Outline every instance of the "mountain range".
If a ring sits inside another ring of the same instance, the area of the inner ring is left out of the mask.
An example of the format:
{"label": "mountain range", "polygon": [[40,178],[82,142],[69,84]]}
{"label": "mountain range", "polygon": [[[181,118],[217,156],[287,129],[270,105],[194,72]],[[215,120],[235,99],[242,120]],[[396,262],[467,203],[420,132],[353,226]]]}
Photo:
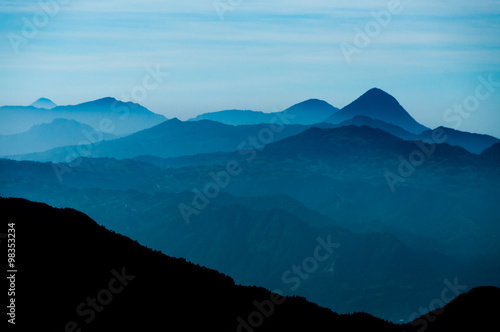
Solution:
{"label": "mountain range", "polygon": [[70,120],[58,118],[47,124],[34,125],[31,129],[23,133],[10,135],[0,135],[0,156],[40,152],[62,146],[75,145],[81,142],[99,142],[103,140],[110,140],[118,137],[109,133],[103,133],[98,131],[92,127],[78,122],[74,120]]}
{"label": "mountain range", "polygon": [[[111,98],[107,98],[74,106],[59,106],[50,110],[39,109],[34,113],[33,107],[0,108],[0,118],[8,119],[13,126],[3,127],[3,131],[11,131],[29,114],[29,121],[23,121],[23,128],[33,123],[42,124],[47,134],[39,135],[27,131],[18,135],[5,135],[1,136],[5,146],[0,155],[19,160],[66,162],[83,156],[99,157],[132,158],[141,155],[147,155],[165,158],[201,153],[237,151],[252,145],[261,146],[300,133],[314,126],[322,128],[334,128],[352,125],[365,126],[380,129],[404,140],[432,142],[434,133],[439,131],[448,144],[461,147],[477,155],[500,140],[492,136],[463,132],[449,128],[441,127],[431,130],[417,123],[401,106],[394,98],[382,90],[373,88],[352,103],[340,110],[321,100],[313,99],[297,104],[281,112],[267,113],[248,111],[226,111],[203,114],[185,123],[176,119],[168,121],[137,104],[119,102]],[[83,124],[92,125],[95,131],[80,140],[84,132],[89,132],[88,128],[76,128],[74,124],[66,128],[44,123],[49,118],[56,115],[65,118],[75,118]],[[123,138],[110,142],[101,142],[118,136]],[[129,135],[119,135],[125,129],[133,132]],[[35,146],[26,142],[36,141]]]}
{"label": "mountain range", "polygon": [[[57,106],[50,109],[40,108],[33,106],[6,106],[0,107],[0,135],[7,135],[16,134],[28,131],[33,126],[45,123],[49,123],[60,118],[76,121],[90,126],[99,131],[119,136],[136,132],[156,125],[166,120],[164,116],[153,113],[137,103],[119,101],[113,98],[108,97],[93,101],[82,103],[77,105]],[[40,103],[35,103],[35,105],[40,105]]]}
{"label": "mountain range", "polygon": [[67,161],[69,151],[73,151],[75,155],[69,154],[72,159],[79,157],[110,157],[122,159],[135,157],[141,155],[148,155],[160,157],[175,157],[185,155],[193,155],[198,153],[215,152],[227,152],[254,146],[261,146],[301,132],[307,128],[298,125],[280,126],[276,125],[272,127],[268,124],[233,126],[207,120],[183,122],[177,119],[172,119],[153,127],[116,140],[102,142],[91,145],[89,154],[78,154],[79,146],[63,147],[57,148],[40,153],[36,153],[18,156],[10,156],[11,159],[62,162]]}
{"label": "mountain range", "polygon": [[[42,204],[17,199],[0,199],[0,205],[3,216],[2,229],[7,228],[6,221],[15,222],[16,233],[20,234],[16,256],[23,265],[23,273],[18,274],[16,281],[17,327],[26,330],[37,328],[54,331],[83,329],[95,331],[156,329],[160,327],[188,330],[215,329],[222,331],[252,331],[257,328],[262,331],[302,330],[313,331],[324,330],[326,326],[338,331],[364,330],[371,331],[420,331],[424,326],[427,331],[442,331],[448,329],[455,331],[484,330],[495,324],[495,313],[499,310],[498,301],[500,289],[493,287],[477,288],[457,297],[453,302],[424,316],[414,315],[415,320],[405,325],[395,325],[362,313],[339,315],[297,297],[284,297],[261,288],[237,286],[230,277],[144,247],[128,238],[107,230],[83,214],[71,209],[58,210]],[[440,296],[455,296],[456,287],[451,283]],[[47,256],[51,256],[49,273],[40,273],[47,270]],[[35,304],[43,299],[45,306],[41,308]],[[30,282],[35,274],[38,283]],[[22,319],[27,314],[30,319]]]}
{"label": "mountain range", "polygon": [[[317,236],[333,236],[341,245],[339,255],[324,263],[337,272],[316,274],[290,295],[300,295],[341,313],[361,310],[392,321],[407,320],[412,308],[420,306],[440,288],[444,278],[458,277],[470,286],[497,285],[493,277],[500,272],[497,217],[500,213],[494,201],[498,194],[499,164],[487,155],[477,155],[447,144],[435,145],[433,154],[392,194],[383,173],[388,170],[398,171],[399,155],[408,156],[419,147],[413,142],[405,141],[377,129],[351,126],[335,128],[314,128],[268,145],[260,150],[196,155],[165,159],[144,156],[131,160],[85,158],[77,165],[23,162],[2,160],[0,164],[0,195],[26,198],[58,206],[78,208],[108,228],[136,239],[151,247],[231,275],[239,283],[264,286],[272,289],[282,285],[281,274],[290,266],[308,256]],[[190,214],[188,226],[179,209],[180,204],[191,206],[197,197],[199,204],[209,183],[218,184],[218,190],[207,206]],[[242,173],[227,178],[226,171],[229,162],[238,163]],[[397,287],[403,287],[408,297],[393,297],[403,291]],[[352,296],[358,291],[370,297]]]}
{"label": "mountain range", "polygon": [[190,120],[192,121],[207,120],[215,121],[230,125],[246,125],[266,123],[296,124],[309,125],[319,123],[339,110],[324,101],[316,99],[310,99],[292,106],[280,112],[266,113],[247,110],[228,110],[210,113],[204,113]]}
{"label": "mountain range", "polygon": [[[85,213],[101,225],[172,257],[181,258],[231,276],[236,284],[264,287],[289,296],[299,296],[340,314],[362,311],[394,323],[404,322],[408,331],[418,329],[410,323],[428,324],[425,314],[435,308],[428,305],[450,284],[466,285],[461,290],[484,286],[499,286],[500,264],[498,186],[500,179],[500,144],[497,138],[440,127],[431,130],[417,123],[391,95],[373,88],[341,111],[321,100],[310,100],[271,114],[243,111],[210,113],[209,118],[189,121],[167,120],[143,108],[109,98],[73,106],[57,106],[53,108],[19,107],[17,113],[8,107],[0,108],[0,119],[20,119],[31,111],[38,115],[23,125],[29,128],[20,133],[0,136],[0,147],[6,150],[4,159],[0,159],[0,196],[23,198],[61,208],[73,208]],[[122,120],[125,128],[137,128],[121,135],[113,126]],[[327,255],[318,256],[315,247],[328,248]],[[496,288],[479,288],[474,294],[486,294]],[[43,122],[56,114],[64,116]],[[6,205],[23,204],[10,200]],[[259,121],[251,125],[244,121]]]}

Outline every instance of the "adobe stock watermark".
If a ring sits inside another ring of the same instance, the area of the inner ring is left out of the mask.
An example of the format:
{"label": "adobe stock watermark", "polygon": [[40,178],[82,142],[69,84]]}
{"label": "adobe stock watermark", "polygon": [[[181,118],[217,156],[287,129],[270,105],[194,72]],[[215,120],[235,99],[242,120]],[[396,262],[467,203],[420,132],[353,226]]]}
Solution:
{"label": "adobe stock watermark", "polygon": [[[286,285],[290,285],[290,291],[296,291],[301,285],[302,281],[306,280],[319,269],[321,263],[329,259],[336,249],[340,247],[340,244],[331,241],[331,236],[327,235],[326,241],[320,237],[316,238],[317,245],[314,250],[312,256],[305,258],[299,265],[294,265],[282,274],[282,282]],[[281,289],[276,289],[271,292],[269,300],[263,300],[261,303],[256,300],[251,303],[255,306],[255,310],[249,313],[246,319],[239,316],[236,319],[238,323],[237,332],[253,332],[264,324],[265,320],[270,318],[275,311],[276,307],[284,303],[286,300]]]}
{"label": "adobe stock watermark", "polygon": [[20,50],[20,46],[28,43],[37,36],[40,30],[44,28],[49,24],[51,19],[55,17],[60,11],[61,6],[68,4],[71,0],[42,0],[37,3],[40,8],[31,18],[25,16],[21,19],[23,23],[20,33],[11,32],[7,34],[11,46],[15,53],[18,54]]}
{"label": "adobe stock watermark", "polygon": [[[432,299],[426,308],[420,307],[418,312],[415,312],[410,315],[408,320],[412,326],[418,328],[417,332],[424,332],[427,328],[429,323],[435,322],[437,316],[441,315],[445,309],[445,305],[453,300],[453,299],[467,290],[468,286],[464,285],[460,285],[458,282],[458,278],[453,279],[453,283],[446,279],[442,282],[446,285],[442,290],[439,298]],[[451,296],[446,295],[451,293]]]}
{"label": "adobe stock watermark", "polygon": [[113,299],[123,291],[136,276],[128,275],[124,268],[119,272],[114,269],[111,271],[112,277],[109,281],[106,287],[97,292],[94,297],[88,297],[76,307],[76,313],[80,318],[81,322],[73,321],[67,322],[65,326],[65,332],[81,332],[83,328],[79,328],[84,324],[88,325],[92,323],[98,314],[102,313],[104,309],[112,303]]}
{"label": "adobe stock watermark", "polygon": [[374,38],[378,37],[382,33],[383,29],[389,26],[392,21],[394,15],[400,15],[404,8],[400,0],[389,0],[385,9],[369,12],[373,19],[367,22],[362,29],[357,26],[354,29],[355,34],[351,43],[343,42],[339,45],[345,60],[351,64],[353,55],[359,54],[371,44]]}
{"label": "adobe stock watermark", "polygon": [[493,74],[490,73],[487,78],[481,76],[478,78],[479,82],[473,93],[469,95],[460,103],[455,103],[452,108],[446,110],[443,115],[443,120],[447,123],[449,123],[451,128],[457,129],[461,126],[464,119],[468,119],[472,113],[476,111],[480,106],[481,102],[487,100],[500,86],[500,81],[494,81]]}
{"label": "adobe stock watermark", "polygon": [[[62,183],[64,174],[73,172],[72,168],[80,165],[84,157],[91,157],[95,147],[99,146],[103,141],[105,133],[111,134],[117,129],[113,120],[107,117],[101,119],[98,127],[93,130],[84,129],[81,134],[86,138],[78,143],[76,147],[70,146],[65,147],[66,150],[65,163],[52,164],[53,169],[59,182]],[[149,66],[145,68],[147,73],[144,77],[141,83],[131,88],[129,92],[121,93],[121,100],[130,100],[134,103],[138,103],[144,101],[147,97],[149,92],[157,89],[167,76],[170,74],[161,70],[160,65],[156,65],[155,68]],[[125,103],[115,100],[111,106],[111,112],[115,114],[119,115],[118,120],[125,121],[130,115],[131,108],[137,107],[136,104]]]}
{"label": "adobe stock watermark", "polygon": [[218,15],[221,21],[223,21],[225,13],[229,11],[234,11],[237,7],[241,5],[244,0],[216,0],[212,2],[212,5],[214,9]]}
{"label": "adobe stock watermark", "polygon": [[[182,203],[178,204],[178,209],[184,221],[188,226],[191,222],[192,215],[199,215],[201,211],[208,207],[211,200],[215,199],[220,193],[224,189],[231,183],[231,178],[239,175],[243,170],[241,163],[236,160],[231,160],[226,163],[225,169],[216,173],[212,171],[208,174],[212,181],[207,182],[202,189],[196,187],[191,190],[194,194],[193,198],[190,204]],[[247,137],[247,139],[240,143],[237,148],[238,153],[243,156],[248,156],[245,160],[248,164],[255,160],[259,151],[263,151],[266,145],[274,141],[276,134],[284,130],[286,125],[290,124],[290,120],[295,118],[296,115],[283,112],[277,112],[275,117],[271,120],[268,127],[261,128],[256,135]]]}
{"label": "adobe stock watermark", "polygon": [[[390,171],[385,171],[384,176],[387,183],[392,193],[396,192],[396,185],[399,183],[404,183],[406,179],[413,175],[418,167],[420,167],[436,151],[436,144],[441,144],[446,142],[448,137],[440,126],[439,127],[431,131],[430,137],[421,141],[415,141],[417,148],[411,152],[407,159],[403,155],[398,156],[399,162],[397,170],[397,174]],[[464,98],[462,102],[454,104],[453,108],[447,109],[443,114],[443,120],[451,125],[449,126],[456,130],[462,125],[464,119],[470,118],[471,114],[479,109],[481,102],[486,100],[492,96],[500,86],[500,81],[494,81],[493,74],[489,74],[487,78],[481,75],[478,79],[479,83],[475,88],[473,93]]]}
{"label": "adobe stock watermark", "polygon": [[448,138],[443,129],[441,128],[435,128],[431,134],[431,138],[420,141],[414,141],[417,148],[411,152],[407,158],[402,155],[398,156],[399,163],[397,170],[397,174],[393,172],[386,170],[384,174],[384,177],[392,193],[396,192],[396,185],[399,183],[404,183],[407,178],[411,177],[419,166],[423,165],[425,161],[433,155],[436,149],[436,144],[444,143]]}

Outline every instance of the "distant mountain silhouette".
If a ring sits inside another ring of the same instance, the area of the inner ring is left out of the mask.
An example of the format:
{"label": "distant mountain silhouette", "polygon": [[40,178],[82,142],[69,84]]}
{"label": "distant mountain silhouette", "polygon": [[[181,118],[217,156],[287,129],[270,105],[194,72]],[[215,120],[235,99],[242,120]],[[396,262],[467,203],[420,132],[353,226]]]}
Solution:
{"label": "distant mountain silhouette", "polygon": [[51,109],[57,106],[57,105],[50,100],[46,98],[40,98],[30,105],[31,106],[36,107],[36,108]]}
{"label": "distant mountain silhouette", "polygon": [[[75,327],[92,331],[134,331],[155,330],[159,328],[186,330],[250,331],[258,327],[258,331],[279,331],[283,330],[322,331],[328,326],[336,331],[399,331],[397,326],[365,314],[339,315],[308,302],[302,298],[281,298],[262,288],[236,286],[231,278],[212,270],[188,263],[184,260],[172,258],[144,247],[126,237],[113,233],[98,225],[86,215],[70,209],[58,210],[43,204],[17,199],[0,199],[0,209],[2,213],[2,229],[7,230],[7,222],[14,222],[17,235],[16,258],[22,271],[16,278],[16,327],[22,330],[39,329],[54,331],[67,331]],[[43,309],[39,305],[38,300],[44,303]]]}
{"label": "distant mountain silhouette", "polygon": [[368,126],[374,128],[380,129],[404,140],[415,141],[433,142],[433,133],[439,131],[440,135],[446,138],[443,141],[453,146],[459,146],[473,153],[478,154],[487,148],[500,141],[499,139],[488,135],[464,132],[441,126],[432,130],[427,130],[418,135],[409,132],[400,127],[380,120],[376,120],[365,116],[356,116],[353,118],[342,122],[336,125],[329,123],[322,123],[315,125],[321,128],[334,128],[352,125],[360,127],[361,126]]}
{"label": "distant mountain silhouette", "polygon": [[405,140],[416,140],[416,135],[409,132],[400,127],[380,120],[376,120],[366,116],[354,116],[356,117],[344,121],[337,125],[339,127],[344,126],[348,126],[352,125],[360,127],[361,126],[368,126],[373,128],[380,129],[395,136]]}
{"label": "distant mountain silhouette", "polygon": [[0,134],[7,135],[21,133],[29,130],[32,126],[45,123],[49,123],[58,118],[73,120],[89,125],[100,131],[105,131],[118,136],[135,132],[154,126],[166,120],[164,116],[153,113],[142,106],[131,102],[126,102],[119,101],[113,98],[108,97],[76,105],[58,106],[51,109],[44,109],[31,106],[8,106],[0,107]]}
{"label": "distant mountain silhouette", "polygon": [[353,118],[357,116],[364,116],[383,121],[400,127],[413,134],[419,134],[428,128],[415,121],[393,96],[377,88],[373,88],[351,103],[343,108],[339,111],[323,121],[337,124]]}
{"label": "distant mountain silhouette", "polygon": [[335,107],[324,101],[316,99],[311,99],[295,105],[281,112],[295,117],[290,119],[290,123],[299,124],[303,124],[308,125],[317,123],[321,122],[326,118],[339,111],[339,109]]}
{"label": "distant mountain silhouette", "polygon": [[77,144],[83,141],[88,141],[91,139],[97,141],[114,139],[116,136],[112,134],[98,132],[89,125],[82,124],[74,120],[60,119],[54,119],[51,123],[45,124],[35,125],[28,131],[23,133],[11,135],[0,135],[0,156],[21,154],[39,152],[58,147]]}
{"label": "distant mountain silhouette", "polygon": [[[496,216],[500,214],[499,206],[494,201],[499,189],[494,185],[499,177],[496,164],[484,162],[486,155],[477,156],[459,147],[443,144],[429,146],[413,141],[404,141],[381,130],[368,127],[349,126],[329,129],[312,128],[297,135],[288,137],[268,145],[261,151],[251,149],[230,153],[203,154],[166,159],[143,157],[138,159],[170,170],[169,176],[173,179],[160,183],[162,187],[177,191],[190,190],[197,185],[201,186],[210,181],[210,177],[197,175],[211,173],[216,165],[224,165],[234,159],[244,166],[245,174],[231,179],[231,184],[226,190],[237,196],[258,196],[264,193],[274,195],[288,195],[337,221],[344,227],[353,230],[391,232],[417,247],[439,248],[436,242],[447,248],[446,251],[466,255],[482,253],[500,254],[496,237],[500,232]],[[415,167],[410,164],[409,169],[402,168],[402,163],[416,153],[423,154],[425,159]],[[401,181],[396,184],[398,194],[392,193],[385,176],[387,171],[399,177]],[[410,234],[433,238],[433,241],[422,241]],[[182,186],[181,177],[190,180]],[[432,151],[426,158],[422,151]],[[186,173],[186,167],[197,171]],[[468,243],[465,247],[459,238]],[[477,226],[465,232],[473,224]],[[473,237],[481,240],[469,241]]]}
{"label": "distant mountain silhouette", "polygon": [[493,159],[500,160],[500,143],[497,143],[484,150],[481,154],[481,156]]}
{"label": "distant mountain silhouette", "polygon": [[202,114],[190,120],[191,121],[208,120],[215,121],[230,125],[248,125],[274,122],[278,124],[296,124],[309,125],[321,122],[322,120],[338,111],[338,109],[324,101],[316,99],[311,99],[292,106],[284,111],[271,113],[267,113],[245,110],[228,110],[217,112]]}
{"label": "distant mountain silhouette", "polygon": [[221,111],[201,114],[188,121],[194,121],[207,120],[214,121],[229,125],[249,125],[265,123],[269,123],[275,116],[271,113],[265,113],[256,111],[246,110],[225,110]]}
{"label": "distant mountain silhouette", "polygon": [[[433,130],[441,130],[440,131],[446,136],[445,142],[451,145],[458,146],[462,147],[471,152],[477,154],[479,154],[488,148],[495,144],[500,142],[500,139],[487,135],[464,132],[441,126]],[[432,140],[433,129],[432,130],[427,130],[416,137],[416,139],[424,141],[427,140]]]}
{"label": "distant mountain silhouette", "polygon": [[[160,157],[172,157],[210,152],[224,152],[235,151],[253,146],[249,140],[253,138],[258,146],[294,135],[307,129],[309,127],[297,125],[286,126],[272,131],[269,124],[241,126],[232,126],[209,120],[183,122],[177,119],[172,119],[153,127],[116,140],[103,142],[92,147],[92,153],[89,157],[98,157],[131,158],[142,155],[148,155]],[[42,153],[30,154],[10,157],[19,160],[28,160],[66,162],[68,155],[66,147],[49,150]],[[77,151],[78,147],[70,147],[70,151]],[[76,154],[73,158],[80,157]]]}

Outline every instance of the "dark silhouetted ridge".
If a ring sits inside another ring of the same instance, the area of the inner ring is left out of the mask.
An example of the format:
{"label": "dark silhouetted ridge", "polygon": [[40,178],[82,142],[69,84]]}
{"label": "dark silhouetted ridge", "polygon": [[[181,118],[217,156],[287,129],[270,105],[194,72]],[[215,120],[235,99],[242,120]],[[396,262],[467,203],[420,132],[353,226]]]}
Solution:
{"label": "dark silhouetted ridge", "polygon": [[420,317],[408,325],[421,331],[436,332],[446,331],[455,332],[486,331],[494,329],[498,324],[490,321],[500,313],[500,288],[496,287],[477,287],[466,293],[460,295],[455,299],[443,308],[440,308]]}
{"label": "dark silhouetted ridge", "polygon": [[[366,314],[339,315],[297,297],[279,298],[263,288],[236,286],[232,279],[218,272],[189,263],[182,259],[172,258],[142,246],[128,238],[109,231],[85,215],[72,209],[55,209],[44,204],[18,199],[0,198],[0,208],[2,212],[2,229],[7,230],[7,223],[15,223],[16,237],[16,259],[18,271],[16,282],[16,328],[22,330],[37,329],[55,331],[67,331],[69,326],[77,326],[84,331],[135,331],[165,329],[202,330],[237,331],[254,330],[247,324],[249,315],[260,317],[258,331],[324,331],[326,326],[333,331],[412,331],[417,330],[418,320],[406,326],[397,326]],[[427,331],[474,331],[497,321],[499,288],[489,287],[476,289],[459,297],[440,312]],[[259,314],[258,306],[268,309],[266,316]],[[284,302],[270,306],[270,298]],[[90,303],[94,299],[96,306]]]}
{"label": "dark silhouetted ridge", "polygon": [[[3,218],[2,229],[7,230],[6,222],[15,222],[17,241],[17,259],[19,266],[16,300],[18,304],[16,327],[24,331],[32,328],[54,331],[64,331],[68,324],[76,324],[84,331],[138,331],[164,329],[171,330],[181,329],[188,331],[202,330],[237,331],[241,321],[246,322],[250,313],[257,310],[254,301],[265,304],[273,295],[264,288],[236,286],[231,278],[212,270],[191,264],[181,259],[172,258],[141,246],[130,239],[107,230],[82,213],[69,209],[55,209],[43,204],[30,202],[25,200],[0,198],[0,206]],[[330,326],[337,331],[347,331],[354,328],[370,331],[396,331],[396,326],[366,314],[340,316],[300,298],[286,298],[284,302],[269,309],[272,314],[265,318],[258,331],[300,330],[323,331],[323,326]],[[97,302],[99,310],[93,310],[87,299],[100,297],[105,303]]]}

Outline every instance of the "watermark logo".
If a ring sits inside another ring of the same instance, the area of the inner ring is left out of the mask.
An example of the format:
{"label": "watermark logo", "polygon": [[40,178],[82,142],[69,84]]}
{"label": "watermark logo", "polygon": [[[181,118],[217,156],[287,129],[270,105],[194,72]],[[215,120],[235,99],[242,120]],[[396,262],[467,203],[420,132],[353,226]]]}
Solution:
{"label": "watermark logo", "polygon": [[[304,258],[301,264],[294,265],[282,274],[282,282],[286,285],[290,285],[290,291],[296,291],[301,285],[302,281],[309,279],[310,276],[318,270],[321,263],[326,261],[334,254],[335,250],[340,247],[340,244],[331,241],[331,237],[329,234],[325,240],[321,237],[316,238],[317,245],[314,250],[312,256]],[[269,318],[275,311],[276,307],[284,303],[286,300],[281,289],[276,289],[271,292],[269,300],[264,300],[260,302],[256,300],[252,302],[255,310],[249,313],[245,319],[239,315],[236,319],[238,323],[237,332],[252,332],[264,324],[265,320]]]}
{"label": "watermark logo", "polygon": [[20,46],[28,44],[30,40],[34,39],[39,34],[40,30],[44,28],[49,24],[51,19],[55,17],[60,11],[61,5],[65,5],[71,0],[48,0],[44,1],[39,1],[38,4],[40,8],[31,18],[26,17],[22,17],[23,26],[22,27],[20,33],[9,32],[7,35],[12,48],[17,55],[20,51]]}
{"label": "watermark logo", "polygon": [[355,34],[351,43],[343,42],[339,45],[342,53],[345,59],[348,63],[351,63],[353,55],[357,55],[370,46],[373,40],[381,34],[384,28],[388,27],[392,21],[394,15],[400,15],[404,8],[402,5],[400,0],[392,0],[387,3],[386,8],[376,12],[374,11],[371,12],[372,20],[366,23],[363,29],[362,29],[357,26],[354,29]]}
{"label": "watermark logo", "polygon": [[[220,194],[221,190],[226,188],[231,183],[231,178],[239,175],[243,170],[241,163],[236,160],[231,160],[226,163],[225,170],[219,171],[218,173],[210,172],[209,176],[212,180],[204,185],[202,190],[196,187],[190,191],[195,194],[190,204],[182,203],[178,204],[178,209],[184,221],[188,226],[191,222],[192,215],[199,215],[201,211],[208,207],[212,199],[214,199]],[[291,119],[295,119],[296,115],[283,112],[279,112],[270,122],[268,127],[261,128],[256,135],[248,136],[246,140],[242,141],[237,148],[239,154],[247,157],[245,162],[250,163],[254,161],[260,151],[264,150],[266,145],[274,141],[275,135],[285,129],[285,125],[289,124]]]}

